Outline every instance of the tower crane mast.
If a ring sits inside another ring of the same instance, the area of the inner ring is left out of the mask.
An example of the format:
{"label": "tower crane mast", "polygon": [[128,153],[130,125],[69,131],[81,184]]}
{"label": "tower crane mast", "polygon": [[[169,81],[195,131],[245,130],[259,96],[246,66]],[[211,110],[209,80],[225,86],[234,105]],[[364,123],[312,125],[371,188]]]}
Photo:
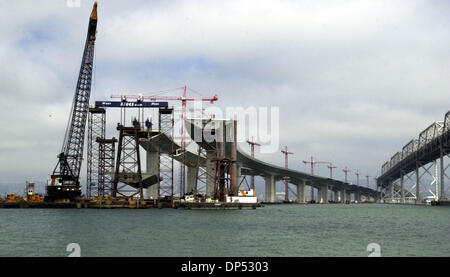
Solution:
{"label": "tower crane mast", "polygon": [[86,124],[91,88],[94,54],[94,49],[96,37],[97,19],[97,2],[95,2],[89,20],[88,31],[79,74],[71,111],[62,147],[61,152],[58,156],[58,162],[48,183],[47,190],[46,201],[55,201],[61,199],[73,199],[81,195],[81,188],[79,180],[80,170],[82,162]]}

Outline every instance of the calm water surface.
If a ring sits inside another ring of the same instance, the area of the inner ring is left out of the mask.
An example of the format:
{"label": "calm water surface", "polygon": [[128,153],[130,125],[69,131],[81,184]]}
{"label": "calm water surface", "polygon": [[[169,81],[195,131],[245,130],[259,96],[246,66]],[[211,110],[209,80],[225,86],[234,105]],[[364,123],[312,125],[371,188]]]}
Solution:
{"label": "calm water surface", "polygon": [[268,205],[263,208],[247,211],[224,211],[156,209],[138,210],[112,210],[74,209],[70,210],[46,209],[39,210],[29,209],[0,209],[0,256],[67,256],[66,248],[69,243],[78,243],[81,248],[81,256],[335,256],[367,256],[366,246],[370,243],[378,243],[381,247],[381,256],[450,256],[450,207],[369,204],[351,205],[329,204],[331,205]]}

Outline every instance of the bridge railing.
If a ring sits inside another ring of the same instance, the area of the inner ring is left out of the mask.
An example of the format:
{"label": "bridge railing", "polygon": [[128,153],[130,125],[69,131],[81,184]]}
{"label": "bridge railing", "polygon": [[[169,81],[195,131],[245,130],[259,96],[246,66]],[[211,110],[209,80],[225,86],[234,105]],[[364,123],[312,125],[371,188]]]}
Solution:
{"label": "bridge railing", "polygon": [[389,170],[390,164],[389,162],[385,162],[382,166],[381,172],[382,176],[384,174]]}
{"label": "bridge railing", "polygon": [[408,144],[403,147],[402,152],[402,156],[404,160],[412,154],[416,152],[418,148],[418,139],[412,139]]}
{"label": "bridge railing", "polygon": [[391,157],[390,164],[390,168],[394,167],[397,164],[402,160],[402,154],[401,152],[397,152],[394,156]]}

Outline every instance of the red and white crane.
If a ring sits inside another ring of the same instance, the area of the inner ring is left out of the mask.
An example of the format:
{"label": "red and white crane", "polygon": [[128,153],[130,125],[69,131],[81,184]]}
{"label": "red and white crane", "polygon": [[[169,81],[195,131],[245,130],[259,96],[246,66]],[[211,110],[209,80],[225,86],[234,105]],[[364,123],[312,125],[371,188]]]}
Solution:
{"label": "red and white crane", "polygon": [[[314,159],[312,155],[311,157],[311,161],[303,161],[304,164],[310,164],[311,166],[311,175],[314,176],[314,168],[316,164],[330,164],[330,162],[322,161],[314,161]],[[311,200],[314,200],[314,190],[315,189],[311,188]]]}
{"label": "red and white crane", "polygon": [[370,177],[367,173],[366,176],[365,176],[367,180],[367,186],[369,189],[370,185],[369,178],[371,177],[371,175]]}
{"label": "red and white crane", "polygon": [[355,174],[357,177],[357,181],[356,185],[359,186],[359,178],[360,174],[358,169]]}
{"label": "red and white crane", "polygon": [[327,166],[330,170],[330,179],[334,178],[333,177],[333,169],[338,167],[334,166],[330,161],[330,164]]}
{"label": "red and white crane", "polygon": [[[289,201],[289,177],[285,176],[284,178],[285,184],[285,201]],[[287,146],[285,146],[285,149],[280,151],[285,155],[285,167],[287,170],[288,166],[288,156],[294,154],[293,152],[289,152]]]}
{"label": "red and white crane", "polygon": [[[255,146],[260,146],[262,145],[254,141],[253,137],[252,136],[252,140],[247,140],[247,142],[251,147],[251,157],[254,158],[255,150]],[[255,189],[254,175],[252,175],[251,178],[251,189]]]}
{"label": "red and white crane", "polygon": [[348,173],[352,171],[346,167],[343,169],[343,171],[345,174],[345,183],[348,183]]}

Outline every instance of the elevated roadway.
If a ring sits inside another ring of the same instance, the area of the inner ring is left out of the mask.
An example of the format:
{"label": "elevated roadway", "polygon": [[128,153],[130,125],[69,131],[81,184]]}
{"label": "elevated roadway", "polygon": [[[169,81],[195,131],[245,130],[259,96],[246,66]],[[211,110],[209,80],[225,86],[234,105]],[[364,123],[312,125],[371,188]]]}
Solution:
{"label": "elevated roadway", "polygon": [[[238,176],[247,176],[251,175],[260,176],[265,179],[265,202],[276,202],[276,182],[283,179],[285,176],[289,177],[291,183],[297,187],[297,200],[300,204],[306,202],[305,186],[310,186],[319,190],[317,202],[322,203],[329,203],[328,194],[329,190],[333,191],[335,196],[333,200],[343,202],[350,199],[352,193],[355,200],[361,201],[361,196],[370,197],[376,199],[378,194],[376,190],[343,182],[338,180],[311,175],[297,170],[289,169],[276,165],[271,164],[252,157],[246,153],[237,145],[237,152]],[[181,162],[183,158],[179,155],[180,145],[172,140],[168,135],[161,132],[154,132],[151,138],[141,140],[140,144],[147,152],[148,165],[151,166],[146,169],[155,173],[156,168],[151,168],[152,161],[149,160],[157,154],[159,142],[161,146],[161,152],[170,155],[176,160]],[[184,162],[188,169],[188,191],[195,186],[197,181],[196,176],[197,172],[196,169],[198,164],[205,164],[205,158],[200,156],[195,152],[187,150],[185,156]],[[195,142],[195,129],[199,124],[188,119],[186,122],[188,133]],[[212,143],[207,143],[202,135],[202,140],[195,143],[207,148],[211,147]],[[230,143],[226,143],[226,151],[229,152],[231,147]],[[213,121],[210,119],[203,119],[202,125],[206,121]],[[221,120],[214,119],[215,123]],[[227,125],[229,121],[225,120]]]}

